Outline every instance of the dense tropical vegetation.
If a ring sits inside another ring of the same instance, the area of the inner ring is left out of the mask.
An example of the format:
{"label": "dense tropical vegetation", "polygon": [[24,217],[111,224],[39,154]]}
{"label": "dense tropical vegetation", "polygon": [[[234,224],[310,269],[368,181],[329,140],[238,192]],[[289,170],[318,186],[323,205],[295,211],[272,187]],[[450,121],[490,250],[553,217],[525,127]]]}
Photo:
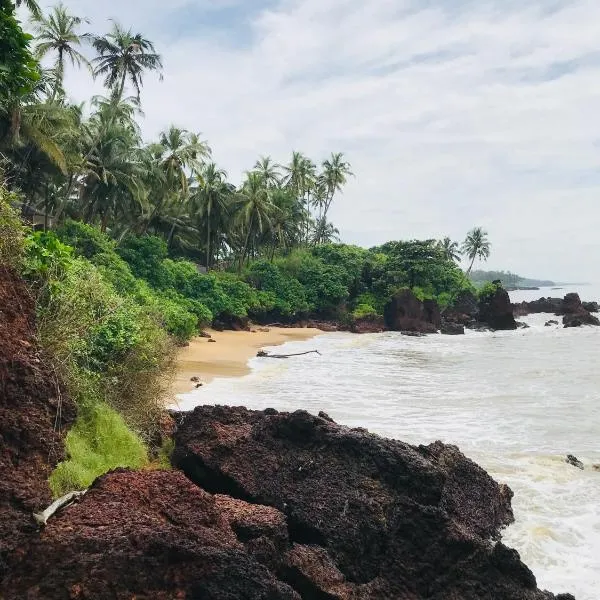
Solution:
{"label": "dense tropical vegetation", "polygon": [[[471,284],[458,264],[462,252],[451,239],[396,241],[369,250],[340,243],[329,213],[353,171],[342,153],[335,153],[318,163],[296,151],[288,163],[278,164],[270,157],[260,157],[237,186],[212,159],[210,147],[199,132],[171,124],[153,141],[144,141],[137,118],[141,115],[144,78],[162,74],[162,59],[150,40],[115,23],[106,35],[87,34],[86,21],[59,5],[44,15],[29,1],[35,38],[23,34],[10,1],[0,0],[0,48],[3,60],[0,83],[0,258],[18,268],[30,283],[37,302],[40,341],[79,407],[79,419],[66,440],[70,459],[61,464],[51,479],[55,493],[87,485],[100,473],[120,465],[139,467],[149,460],[176,344],[185,343],[203,327],[239,325],[249,319],[259,322],[297,322],[311,317],[351,324],[356,319],[381,315],[391,294],[409,286],[421,298],[435,298],[444,307]],[[103,81],[107,91],[82,105],[71,104],[63,87],[66,68],[84,68]],[[462,246],[470,261],[490,255],[486,233],[475,229]],[[29,229],[19,224],[16,209],[36,226]]]}

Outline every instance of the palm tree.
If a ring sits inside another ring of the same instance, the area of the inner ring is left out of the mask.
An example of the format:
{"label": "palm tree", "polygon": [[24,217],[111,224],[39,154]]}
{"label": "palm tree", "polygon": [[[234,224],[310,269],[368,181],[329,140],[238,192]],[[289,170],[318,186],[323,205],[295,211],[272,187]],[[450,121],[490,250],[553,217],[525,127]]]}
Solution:
{"label": "palm tree", "polygon": [[64,67],[65,59],[69,59],[72,65],[91,67],[90,63],[77,48],[81,46],[84,36],[79,34],[77,30],[81,24],[88,21],[69,14],[63,4],[56,5],[48,16],[39,15],[33,19],[37,36],[38,43],[36,49],[37,57],[41,59],[50,53],[56,52],[57,56],[55,65],[56,77],[55,95],[58,90],[62,88],[64,77]]}
{"label": "palm tree", "polygon": [[278,186],[281,177],[276,165],[269,156],[266,157],[262,156],[255,164],[253,170],[261,174],[267,187]]}
{"label": "palm tree", "polygon": [[105,36],[93,37],[92,45],[99,54],[93,61],[95,65],[94,75],[105,76],[104,84],[107,88],[115,90],[118,98],[122,98],[127,78],[131,82],[139,99],[145,71],[162,71],[162,60],[160,55],[156,53],[153,43],[145,38],[139,33],[134,35],[131,30],[126,31],[117,23],[113,21],[113,30]]}
{"label": "palm tree", "polygon": [[322,216],[326,218],[336,192],[341,190],[343,185],[347,182],[347,178],[353,175],[350,164],[344,160],[344,153],[332,153],[330,159],[326,160],[322,163],[323,175],[327,191],[326,199]]}
{"label": "palm tree", "polygon": [[437,245],[447,260],[452,261],[459,262],[460,260],[461,254],[458,243],[453,241],[449,237],[445,237],[444,239],[439,241]]}
{"label": "palm tree", "polygon": [[16,7],[19,8],[23,3],[30,12],[31,12],[33,17],[36,18],[40,16],[41,12],[40,8],[38,4],[35,0],[16,0]]}
{"label": "palm tree", "polygon": [[304,203],[305,209],[305,241],[308,245],[311,216],[310,207],[310,195],[317,179],[316,172],[316,165],[309,159],[300,152],[294,151],[291,162],[283,168],[286,174],[284,181],[285,185],[294,192],[297,198]]}
{"label": "palm tree", "polygon": [[314,245],[322,244],[326,244],[339,241],[339,230],[330,222],[326,220],[325,215],[316,220],[313,241]]}
{"label": "palm tree", "polygon": [[462,245],[461,249],[462,253],[470,259],[470,264],[466,274],[469,275],[472,269],[475,259],[479,258],[486,261],[490,254],[491,245],[488,239],[488,234],[480,227],[476,227],[469,232]]}
{"label": "palm tree", "polygon": [[219,237],[221,224],[225,221],[225,217],[229,215],[231,199],[233,194],[233,187],[226,182],[227,174],[224,170],[218,168],[215,163],[209,163],[202,170],[199,185],[192,197],[192,203],[197,210],[197,215],[204,220],[206,228],[206,267],[208,271],[213,261],[213,248],[212,239],[214,232]]}
{"label": "palm tree", "polygon": [[277,210],[270,198],[269,192],[265,186],[263,178],[259,173],[253,172],[249,172],[241,190],[240,196],[239,217],[241,226],[245,234],[244,241],[240,255],[239,266],[240,271],[248,253],[251,239],[255,238],[268,230],[272,229],[272,216]]}
{"label": "palm tree", "polygon": [[191,134],[186,130],[171,125],[168,130],[160,134],[159,146],[162,147],[160,161],[168,181],[172,186],[185,194],[188,192],[188,179],[191,171],[199,172],[203,159],[210,157],[211,151],[206,142],[201,141],[199,134]]}

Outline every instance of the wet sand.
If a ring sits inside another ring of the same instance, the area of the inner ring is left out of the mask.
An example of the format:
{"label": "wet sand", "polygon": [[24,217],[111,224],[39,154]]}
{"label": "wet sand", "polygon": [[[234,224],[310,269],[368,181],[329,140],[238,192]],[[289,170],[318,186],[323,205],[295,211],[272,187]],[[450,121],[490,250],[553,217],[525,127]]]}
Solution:
{"label": "wet sand", "polygon": [[206,384],[218,377],[239,377],[250,373],[250,369],[247,364],[250,359],[256,356],[259,349],[282,344],[291,341],[297,341],[306,340],[322,333],[319,329],[309,328],[285,328],[271,327],[266,331],[246,332],[225,331],[221,332],[212,331],[208,332],[216,342],[212,343],[206,338],[194,338],[189,345],[180,351],[177,358],[177,369],[172,390],[174,394],[186,393],[194,389],[196,383],[191,381],[191,377],[197,377],[201,383]]}

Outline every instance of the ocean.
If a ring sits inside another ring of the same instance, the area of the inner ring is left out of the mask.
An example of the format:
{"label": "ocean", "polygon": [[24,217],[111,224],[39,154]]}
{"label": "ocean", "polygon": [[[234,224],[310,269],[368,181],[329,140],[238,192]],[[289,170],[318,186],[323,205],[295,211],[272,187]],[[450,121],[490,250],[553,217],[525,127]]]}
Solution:
{"label": "ocean", "polygon": [[[503,532],[503,542],[519,551],[523,560],[535,573],[539,586],[555,593],[572,592],[578,600],[598,600],[600,585],[600,472],[592,471],[591,465],[600,463],[600,372],[597,362],[600,346],[600,328],[567,329],[543,326],[551,315],[532,315],[520,319],[531,327],[513,332],[479,333],[469,332],[464,336],[433,336],[413,338],[394,333],[359,335],[343,333],[324,334],[308,341],[288,343],[277,352],[290,352],[318,349],[322,356],[310,355],[283,360],[251,359],[252,373],[243,378],[221,379],[179,398],[182,410],[201,404],[244,405],[251,409],[306,410],[315,414],[323,410],[341,424],[365,427],[375,433],[419,445],[439,440],[456,445],[498,480],[507,483],[515,493],[513,501],[516,522]],[[530,300],[549,295],[559,297],[570,291],[578,291],[583,300],[600,300],[600,286],[511,292],[512,301]],[[584,472],[565,463],[566,454],[574,454],[588,467]]]}

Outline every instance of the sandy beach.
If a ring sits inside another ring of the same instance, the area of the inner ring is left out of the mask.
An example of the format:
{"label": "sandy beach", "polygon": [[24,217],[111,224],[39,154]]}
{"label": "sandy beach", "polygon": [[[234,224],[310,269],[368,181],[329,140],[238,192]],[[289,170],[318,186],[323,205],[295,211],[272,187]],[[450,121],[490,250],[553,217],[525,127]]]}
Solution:
{"label": "sandy beach", "polygon": [[246,332],[226,331],[220,332],[208,331],[216,343],[209,342],[207,338],[198,337],[192,340],[189,345],[181,350],[177,359],[177,371],[173,385],[173,394],[188,393],[196,384],[191,381],[191,377],[198,377],[201,383],[206,384],[218,377],[236,377],[248,374],[250,370],[247,364],[250,359],[256,356],[257,351],[262,348],[279,345],[291,341],[307,340],[323,332],[313,328],[289,328],[269,327],[267,331]]}

